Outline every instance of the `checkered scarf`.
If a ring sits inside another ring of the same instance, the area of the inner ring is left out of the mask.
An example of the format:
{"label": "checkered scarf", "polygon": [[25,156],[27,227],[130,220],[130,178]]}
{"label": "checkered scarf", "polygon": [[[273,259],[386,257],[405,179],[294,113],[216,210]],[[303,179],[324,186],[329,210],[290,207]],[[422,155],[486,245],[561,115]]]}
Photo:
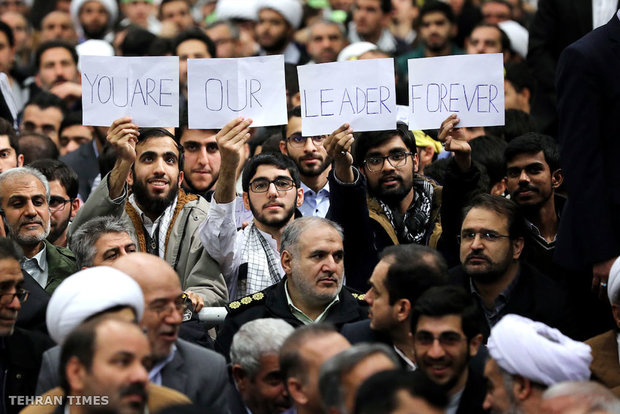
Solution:
{"label": "checkered scarf", "polygon": [[247,273],[244,278],[240,273],[239,277],[236,297],[231,299],[235,300],[248,295],[262,290],[278,282],[282,279],[281,271],[276,256],[271,247],[263,235],[253,223],[243,230],[245,234],[245,243],[242,250],[242,258],[241,263],[247,263]]}

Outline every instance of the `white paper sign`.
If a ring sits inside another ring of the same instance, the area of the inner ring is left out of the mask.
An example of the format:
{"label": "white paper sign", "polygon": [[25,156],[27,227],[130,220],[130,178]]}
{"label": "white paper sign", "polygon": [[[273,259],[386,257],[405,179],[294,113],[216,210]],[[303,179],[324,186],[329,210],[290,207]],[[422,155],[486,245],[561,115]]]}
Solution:
{"label": "white paper sign", "polygon": [[409,82],[409,125],[412,130],[440,128],[441,122],[451,114],[456,113],[460,119],[459,127],[504,125],[504,71],[502,54],[477,54],[414,59],[408,60]]}
{"label": "white paper sign", "polygon": [[118,57],[82,56],[80,59],[82,75],[82,104],[84,125],[103,126],[110,126],[114,120],[124,116],[131,116],[134,123],[142,127],[177,127],[179,122],[179,57]]}
{"label": "white paper sign", "polygon": [[329,134],[347,121],[355,132],[395,129],[397,116],[395,93],[393,58],[388,59],[375,59],[339,62],[302,66],[298,67],[302,120],[302,135],[309,136]]}
{"label": "white paper sign", "polygon": [[285,77],[284,70],[284,59],[282,55],[241,58],[217,59],[188,59],[188,121],[190,129],[219,129],[234,118],[241,116],[253,119],[252,127],[287,124],[287,113]]}

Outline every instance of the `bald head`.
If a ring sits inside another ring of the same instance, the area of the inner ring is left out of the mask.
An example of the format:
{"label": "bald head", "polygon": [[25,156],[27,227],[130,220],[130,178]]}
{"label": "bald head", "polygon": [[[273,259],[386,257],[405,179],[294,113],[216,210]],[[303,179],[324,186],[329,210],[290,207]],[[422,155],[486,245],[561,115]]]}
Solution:
{"label": "bald head", "polygon": [[180,290],[181,289],[179,279],[173,268],[164,260],[157,256],[151,254],[140,252],[118,258],[111,266],[122,271],[132,277],[140,286],[144,292],[162,284],[170,285]]}

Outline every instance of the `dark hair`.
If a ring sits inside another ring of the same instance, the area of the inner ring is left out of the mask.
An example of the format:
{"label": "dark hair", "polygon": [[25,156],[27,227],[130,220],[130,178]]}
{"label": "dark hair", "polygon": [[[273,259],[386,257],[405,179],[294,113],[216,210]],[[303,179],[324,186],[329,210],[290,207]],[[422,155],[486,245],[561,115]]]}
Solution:
{"label": "dark hair", "polygon": [[44,52],[54,48],[64,48],[70,53],[74,63],[77,67],[78,61],[78,55],[74,46],[64,41],[58,40],[50,40],[39,45],[36,50],[35,55],[35,66],[37,73],[40,69],[41,58]]}
{"label": "dark hair", "polygon": [[67,112],[66,104],[56,95],[52,93],[45,91],[41,91],[28,101],[24,107],[25,108],[28,106],[33,105],[38,107],[43,110],[53,107],[59,109],[63,115],[63,119]]}
{"label": "dark hair", "polygon": [[508,223],[509,238],[514,239],[522,237],[525,233],[525,226],[522,214],[516,203],[503,197],[486,193],[482,193],[475,196],[464,209],[463,216],[462,214],[463,220],[470,211],[474,208],[479,208],[493,211],[506,218]]}
{"label": "dark hair", "polygon": [[59,151],[55,143],[48,136],[33,132],[32,132],[22,134],[19,138],[20,153],[24,156],[24,165],[28,165],[35,160],[46,159],[59,159]]}
{"label": "dark hair", "polygon": [[15,45],[15,41],[13,32],[10,26],[4,22],[0,20],[0,31],[5,33],[6,36],[10,47],[13,48]]}
{"label": "dark hair", "polygon": [[516,62],[506,66],[505,80],[509,81],[517,92],[521,92],[526,87],[530,92],[530,102],[535,92],[536,86],[536,80],[528,66],[525,62]]}
{"label": "dark hair", "polygon": [[535,154],[542,151],[546,162],[552,172],[560,168],[560,158],[557,144],[553,138],[547,135],[531,132],[513,139],[507,146],[504,153],[504,159],[506,164],[512,160],[517,156],[521,154]]}
{"label": "dark hair", "polygon": [[296,65],[285,63],[285,84],[287,92],[289,98],[296,94],[300,92],[297,70]]}
{"label": "dark hair", "polygon": [[504,150],[506,147],[506,142],[497,137],[484,135],[476,138],[470,141],[472,160],[484,166],[489,179],[489,188],[484,190],[490,190],[493,185],[501,181],[505,176]]}
{"label": "dark hair", "polygon": [[379,0],[380,2],[381,9],[384,14],[388,14],[392,11],[393,7],[393,5],[392,0]]}
{"label": "dark hair", "polygon": [[97,339],[97,328],[99,324],[103,319],[103,316],[84,323],[73,330],[66,338],[62,346],[61,350],[59,368],[60,385],[68,396],[71,390],[66,375],[66,365],[72,357],[76,357],[83,366],[89,371],[92,367],[95,351],[95,346]]}
{"label": "dark hair", "polygon": [[19,144],[16,130],[15,130],[10,122],[3,118],[0,118],[0,135],[7,135],[8,137],[10,146],[16,151],[16,157],[19,153]]}
{"label": "dark hair", "polygon": [[127,30],[125,37],[120,46],[122,56],[145,56],[147,52],[157,37],[157,36],[145,29],[137,26],[130,26]]}
{"label": "dark hair", "polygon": [[416,153],[416,145],[414,136],[406,124],[398,121],[396,130],[390,130],[374,131],[357,133],[353,150],[354,162],[356,166],[360,168],[363,167],[364,160],[370,149],[381,145],[395,136],[399,136],[403,141],[405,145],[411,153]]}
{"label": "dark hair", "polygon": [[67,193],[68,197],[73,200],[77,197],[79,188],[79,181],[76,172],[62,161],[50,159],[41,159],[32,162],[28,165],[38,170],[46,177],[49,182],[56,180],[58,180]]}
{"label": "dark hair", "polygon": [[461,325],[465,335],[469,341],[477,335],[482,333],[482,316],[478,307],[470,294],[463,288],[459,286],[440,286],[436,287],[432,287],[422,294],[414,306],[412,311],[411,324],[411,331],[415,334],[420,316],[441,317],[449,315],[457,315],[461,316]]}
{"label": "dark hair", "polygon": [[174,54],[178,56],[178,46],[182,43],[188,40],[199,40],[205,44],[208,52],[212,58],[216,58],[216,45],[201,29],[197,28],[191,28],[180,33],[174,38],[173,42],[173,46]]}
{"label": "dark hair", "polygon": [[306,325],[296,329],[291,335],[289,335],[280,348],[280,355],[279,359],[280,365],[280,372],[285,380],[291,377],[298,377],[302,381],[307,381],[308,368],[306,363],[301,357],[299,350],[304,343],[314,338],[322,337],[333,334],[339,334],[333,325],[326,323],[315,323],[317,324]]}
{"label": "dark hair", "polygon": [[389,295],[389,304],[393,305],[399,299],[408,299],[413,306],[421,294],[431,287],[446,284],[447,280],[447,265],[440,253],[430,247],[413,244],[406,244],[386,247],[382,252],[380,258],[389,264],[387,274],[383,282]]}
{"label": "dark hair", "polygon": [[244,192],[248,192],[249,190],[250,181],[256,173],[259,166],[264,165],[271,165],[284,170],[288,170],[297,188],[300,188],[300,174],[296,165],[292,159],[280,153],[270,153],[266,154],[260,154],[250,159],[243,170],[242,177],[242,187]]}
{"label": "dark hair", "polygon": [[160,37],[156,37],[151,43],[147,51],[147,56],[163,56],[174,55],[174,50],[172,42],[172,39],[168,38]]}
{"label": "dark hair", "polygon": [[450,158],[439,158],[431,163],[431,164],[424,167],[424,176],[425,176],[435,181],[440,185],[443,185],[445,178],[448,166],[451,160]]}
{"label": "dark hair", "polygon": [[428,14],[437,12],[441,13],[453,24],[457,21],[453,10],[449,4],[440,1],[432,0],[425,3],[421,8],[419,12],[418,20],[418,24],[421,25],[423,18]]}
{"label": "dark hair", "polygon": [[0,237],[0,260],[9,259],[13,259],[19,262],[24,256],[23,252],[20,246],[16,242],[9,238],[4,237]]}
{"label": "dark hair", "polygon": [[508,142],[509,142],[515,138],[529,132],[532,132],[537,130],[536,122],[531,115],[521,110],[515,109],[505,109],[505,125],[501,126],[485,127],[485,133],[488,135],[492,135],[500,138]]}
{"label": "dark hair", "polygon": [[179,153],[178,163],[179,171],[183,171],[184,167],[184,149],[179,143],[177,139],[174,135],[164,128],[140,128],[139,130],[138,141],[137,145],[144,143],[151,138],[156,138],[167,137],[173,140],[177,149]]}
{"label": "dark hair", "polygon": [[510,39],[506,33],[499,25],[491,23],[480,22],[470,31],[470,37],[472,32],[478,28],[485,27],[494,28],[498,30],[500,34],[500,40],[502,51],[503,52],[507,51],[511,51],[511,44]]}
{"label": "dark hair", "polygon": [[189,1],[187,0],[161,0],[160,4],[159,5],[159,14],[158,19],[161,20],[162,18],[162,10],[164,5],[175,1],[183,1],[188,6],[188,10],[189,10],[191,14],[191,5]]}
{"label": "dark hair", "polygon": [[439,385],[432,381],[420,370],[413,372],[402,370],[389,370],[375,373],[364,381],[357,390],[356,394],[354,414],[390,414],[399,407],[399,401],[397,395],[400,391],[406,391],[412,396],[420,398],[437,409],[444,410],[447,406],[449,400],[445,390]]}
{"label": "dark hair", "polygon": [[60,126],[58,131],[59,135],[60,136],[63,130],[66,128],[77,125],[82,126],[82,114],[81,110],[76,112],[69,112],[63,119]]}

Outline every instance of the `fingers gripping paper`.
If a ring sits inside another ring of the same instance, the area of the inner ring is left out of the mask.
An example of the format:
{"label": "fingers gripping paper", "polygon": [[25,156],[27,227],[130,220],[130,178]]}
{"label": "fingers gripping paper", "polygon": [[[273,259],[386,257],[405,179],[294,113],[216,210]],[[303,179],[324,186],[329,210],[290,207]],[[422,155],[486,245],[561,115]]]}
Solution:
{"label": "fingers gripping paper", "polygon": [[188,120],[190,129],[220,129],[233,118],[240,116],[253,119],[252,127],[287,124],[286,92],[283,55],[257,57],[226,59],[192,59],[188,61]]}
{"label": "fingers gripping paper", "polygon": [[179,57],[117,57],[81,56],[83,125],[108,126],[115,120],[123,116],[131,116],[134,122],[143,127],[177,127],[179,120]]}

